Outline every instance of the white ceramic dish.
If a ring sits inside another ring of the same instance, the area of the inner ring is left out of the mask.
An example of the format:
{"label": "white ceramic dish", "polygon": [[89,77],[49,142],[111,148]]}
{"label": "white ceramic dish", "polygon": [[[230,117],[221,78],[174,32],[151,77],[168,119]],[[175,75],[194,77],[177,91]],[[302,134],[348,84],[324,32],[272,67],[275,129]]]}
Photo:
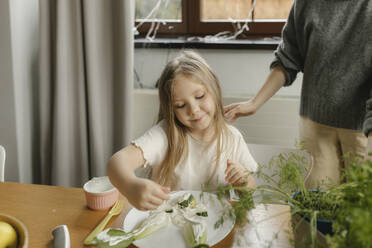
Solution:
{"label": "white ceramic dish", "polygon": [[[207,243],[211,246],[216,244],[226,237],[231,231],[233,229],[234,223],[230,218],[225,218],[225,221],[223,225],[217,229],[214,228],[215,223],[220,217],[222,213],[222,206],[216,195],[207,193],[203,193],[203,198],[208,200],[208,210],[207,233]],[[137,247],[144,248],[162,247],[165,248],[185,248],[187,247],[183,237],[182,229],[172,224],[150,235],[143,239],[135,241],[134,243]],[[150,214],[146,211],[140,211],[134,208],[132,208],[126,217],[123,224],[124,231],[129,232],[138,224],[146,218]],[[179,196],[185,193],[191,193],[199,203],[200,199],[200,191],[177,191],[171,193],[171,199]],[[226,204],[230,204],[228,202],[224,200]]]}

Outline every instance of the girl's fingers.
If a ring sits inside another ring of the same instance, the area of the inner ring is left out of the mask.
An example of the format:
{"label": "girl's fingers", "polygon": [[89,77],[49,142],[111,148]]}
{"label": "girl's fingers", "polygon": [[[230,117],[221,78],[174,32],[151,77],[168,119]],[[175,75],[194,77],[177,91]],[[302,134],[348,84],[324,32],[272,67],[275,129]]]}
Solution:
{"label": "girl's fingers", "polygon": [[159,197],[154,194],[149,194],[142,202],[140,206],[139,210],[144,210],[142,211],[149,210],[153,210],[157,208],[163,203],[164,199],[163,199]]}
{"label": "girl's fingers", "polygon": [[162,187],[162,191],[167,194],[172,190],[168,187]]}
{"label": "girl's fingers", "polygon": [[157,207],[163,203],[163,200],[159,198],[154,196],[150,196],[149,200],[149,204],[150,203],[153,205],[157,206]]}
{"label": "girl's fingers", "polygon": [[240,171],[238,167],[237,168],[236,164],[233,163],[229,160],[228,160],[226,169],[225,170],[225,175],[227,175],[231,173],[233,171]]}
{"label": "girl's fingers", "polygon": [[158,206],[155,205],[150,202],[144,202],[141,206],[139,210],[144,211],[151,210],[155,210]]}
{"label": "girl's fingers", "polygon": [[245,177],[241,177],[238,181],[234,182],[234,186],[246,185],[248,181],[247,180]]}
{"label": "girl's fingers", "polygon": [[168,194],[164,192],[167,191],[167,188],[163,187],[159,186],[161,187],[156,187],[152,193],[154,196],[162,200],[169,200],[170,198]]}
{"label": "girl's fingers", "polygon": [[229,174],[231,170],[235,169],[236,166],[235,166],[233,162],[232,163],[230,159],[227,159],[227,166],[225,170],[225,174]]}
{"label": "girl's fingers", "polygon": [[230,166],[228,165],[225,171],[225,175],[229,175],[230,174],[233,169],[234,171],[234,167],[232,166]]}
{"label": "girl's fingers", "polygon": [[233,185],[238,183],[242,178],[242,175],[238,174],[235,175],[231,178],[229,182],[231,183],[229,184],[233,184]]}
{"label": "girl's fingers", "polygon": [[232,178],[236,177],[238,174],[238,176],[242,174],[237,170],[234,168],[226,175],[226,180],[229,182],[231,182]]}
{"label": "girl's fingers", "polygon": [[230,159],[227,159],[227,166],[225,170],[225,173],[228,171],[226,170],[230,170],[234,167],[232,166],[233,164]]}

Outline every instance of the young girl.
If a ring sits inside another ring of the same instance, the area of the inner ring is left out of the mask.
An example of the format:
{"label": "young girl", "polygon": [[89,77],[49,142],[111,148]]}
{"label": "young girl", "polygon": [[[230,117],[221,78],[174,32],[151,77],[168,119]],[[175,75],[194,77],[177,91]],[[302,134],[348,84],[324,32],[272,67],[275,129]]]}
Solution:
{"label": "young girl", "polygon": [[[200,190],[202,185],[208,183],[213,186],[220,184],[244,185],[248,187],[254,187],[254,180],[250,173],[256,170],[257,165],[252,157],[242,136],[238,130],[226,122],[224,118],[221,91],[217,77],[204,60],[197,54],[193,52],[182,52],[179,56],[169,62],[163,71],[158,83],[160,104],[157,124],[150,129],[142,136],[135,140],[131,144],[113,155],[108,164],[108,175],[111,181],[133,206],[141,210],[151,210],[157,208],[163,200],[169,200],[168,191],[173,190]],[[151,167],[150,179],[137,177],[134,172],[138,167]]]}

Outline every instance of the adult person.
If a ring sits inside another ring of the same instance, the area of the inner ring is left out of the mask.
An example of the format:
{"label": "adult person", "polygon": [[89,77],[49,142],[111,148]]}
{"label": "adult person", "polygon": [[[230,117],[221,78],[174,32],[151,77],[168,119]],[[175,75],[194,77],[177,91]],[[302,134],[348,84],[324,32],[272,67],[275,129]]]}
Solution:
{"label": "adult person", "polygon": [[253,114],[283,86],[288,86],[292,84],[298,72],[303,72],[303,77],[300,108],[300,138],[307,149],[314,157],[314,165],[308,181],[308,187],[316,187],[319,181],[326,180],[337,184],[340,180],[340,168],[348,165],[349,161],[344,159],[345,153],[350,152],[362,157],[368,157],[367,153],[372,151],[372,136],[370,132],[372,128],[372,0],[295,0],[293,4],[288,18],[282,32],[282,40],[274,54],[275,58],[270,67],[271,71],[262,87],[253,99],[246,102],[235,103],[224,107],[225,115],[231,123],[241,116],[247,116]]}

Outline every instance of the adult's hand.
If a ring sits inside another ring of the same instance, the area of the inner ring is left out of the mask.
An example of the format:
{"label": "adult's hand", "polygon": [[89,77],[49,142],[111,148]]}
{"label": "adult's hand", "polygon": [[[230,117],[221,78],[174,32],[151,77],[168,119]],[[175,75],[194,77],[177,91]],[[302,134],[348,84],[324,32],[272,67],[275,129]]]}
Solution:
{"label": "adult's hand", "polygon": [[234,122],[238,118],[242,116],[248,116],[253,114],[270,98],[283,86],[286,80],[285,70],[279,65],[272,69],[264,84],[261,88],[257,94],[252,100],[245,102],[235,103],[224,107],[225,116],[229,121],[230,124]]}
{"label": "adult's hand", "polygon": [[251,100],[246,102],[235,103],[228,105],[224,107],[224,112],[225,116],[228,120],[231,125],[237,118],[238,118],[242,116],[248,116],[254,114],[258,109],[257,105],[254,103],[255,102]]}

